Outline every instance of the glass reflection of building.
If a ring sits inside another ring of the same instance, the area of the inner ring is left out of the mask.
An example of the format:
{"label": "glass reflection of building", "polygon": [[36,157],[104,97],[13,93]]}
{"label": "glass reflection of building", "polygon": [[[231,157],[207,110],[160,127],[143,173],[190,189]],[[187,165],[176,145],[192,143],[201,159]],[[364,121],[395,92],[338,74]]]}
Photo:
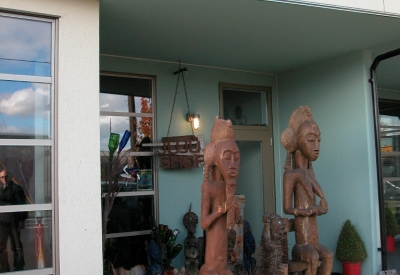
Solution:
{"label": "glass reflection of building", "polygon": [[380,116],[381,144],[382,164],[383,186],[385,202],[395,215],[399,225],[400,225],[400,122],[399,118],[395,116],[382,115]]}

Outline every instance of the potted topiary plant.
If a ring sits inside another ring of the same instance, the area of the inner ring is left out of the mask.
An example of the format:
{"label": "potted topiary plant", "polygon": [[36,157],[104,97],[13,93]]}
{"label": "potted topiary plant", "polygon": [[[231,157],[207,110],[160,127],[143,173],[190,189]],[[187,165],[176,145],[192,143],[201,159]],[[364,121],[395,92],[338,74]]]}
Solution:
{"label": "potted topiary plant", "polygon": [[342,262],[343,275],[361,275],[361,263],[366,259],[367,255],[364,243],[353,225],[350,220],[346,220],[341,229],[337,244],[336,253],[336,259]]}
{"label": "potted topiary plant", "polygon": [[386,203],[385,208],[385,217],[386,237],[386,246],[387,252],[394,252],[395,250],[395,236],[400,233],[399,225],[397,223],[395,216]]}

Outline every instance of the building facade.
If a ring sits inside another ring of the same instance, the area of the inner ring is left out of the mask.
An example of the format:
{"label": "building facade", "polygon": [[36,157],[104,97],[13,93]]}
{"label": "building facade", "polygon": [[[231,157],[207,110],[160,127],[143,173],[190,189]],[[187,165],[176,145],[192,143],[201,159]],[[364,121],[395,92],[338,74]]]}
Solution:
{"label": "building facade", "polygon": [[[148,136],[151,143],[161,143],[161,138],[167,136],[202,135],[207,145],[215,116],[232,119],[242,156],[238,193],[246,195],[245,218],[251,224],[256,242],[261,238],[262,214],[267,211],[282,214],[282,179],[286,152],[280,143],[280,135],[287,126],[292,111],[299,106],[309,106],[322,133],[321,155],[314,165],[315,173],[329,204],[329,213],[318,218],[320,242],[334,251],[341,226],[347,218],[354,223],[366,245],[368,256],[362,267],[364,274],[375,274],[382,269],[380,202],[375,135],[374,105],[370,80],[370,68],[375,57],[400,47],[400,6],[395,0],[375,1],[231,1],[132,1],[90,0],[70,1],[24,0],[16,1],[0,0],[0,25],[0,43],[8,46],[0,50],[0,111],[2,115],[0,149],[0,159],[14,175],[15,180],[20,184],[27,182],[25,193],[31,192],[27,205],[1,205],[0,210],[5,213],[23,211],[29,213],[23,239],[27,274],[99,274],[103,272],[102,250],[101,157],[108,152],[108,133],[129,130],[136,134],[132,149]],[[107,239],[111,242],[133,244],[126,248],[127,261],[138,264],[145,260],[145,250],[135,248],[139,239],[149,237],[152,217],[158,223],[180,231],[177,241],[181,243],[187,234],[182,219],[189,208],[199,216],[203,168],[181,169],[162,169],[156,152],[163,147],[149,147],[149,151],[135,151],[130,155],[141,163],[141,188],[127,189],[129,181],[123,182],[126,188],[120,194],[112,217],[121,228],[109,229]],[[396,82],[397,62],[378,68],[379,98],[397,100],[400,88]],[[44,212],[46,264],[44,269],[36,266],[37,260],[33,248],[35,244],[35,226]],[[24,161],[25,150],[33,161],[30,180],[22,178],[21,166],[10,163]],[[193,132],[185,117],[190,105],[190,112],[200,114],[201,126]],[[187,69],[184,86],[174,73],[183,67]],[[184,257],[182,251],[173,261],[174,267],[184,266]],[[28,106],[24,99],[36,102],[25,115],[17,106]],[[110,108],[112,102],[128,102],[126,109]],[[24,123],[30,124],[31,130],[17,130]],[[341,272],[340,262],[335,261],[333,271]],[[13,253],[9,250],[8,260],[11,266]],[[398,186],[394,172],[390,181]],[[33,25],[37,23],[46,25],[43,30]],[[202,236],[202,231],[198,225],[196,236]],[[143,179],[151,180],[151,187],[147,186]],[[28,123],[17,120],[30,117]],[[290,247],[295,242],[291,236]]]}

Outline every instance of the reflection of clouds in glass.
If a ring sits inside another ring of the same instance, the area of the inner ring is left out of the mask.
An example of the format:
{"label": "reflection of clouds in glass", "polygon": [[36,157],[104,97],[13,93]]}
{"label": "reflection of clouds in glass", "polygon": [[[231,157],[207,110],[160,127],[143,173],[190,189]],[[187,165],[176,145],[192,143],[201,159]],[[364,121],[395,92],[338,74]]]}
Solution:
{"label": "reflection of clouds in glass", "polygon": [[51,29],[51,23],[47,22],[43,22],[13,18],[0,16],[0,26],[7,26],[0,29],[0,58],[7,58],[23,60],[50,62]]}
{"label": "reflection of clouds in glass", "polygon": [[[102,151],[106,150],[107,152],[108,148],[108,142],[110,134],[110,123],[111,125],[111,132],[119,134],[121,139],[125,131],[126,130],[130,130],[129,123],[129,118],[127,117],[105,116],[101,116],[103,117],[100,117],[100,147]],[[125,148],[128,149],[130,148],[130,143],[129,141]],[[111,123],[110,121],[111,118]]]}
{"label": "reflection of clouds in glass", "polygon": [[3,134],[15,134],[26,133],[30,133],[31,131],[32,130],[26,127],[21,127],[13,125],[9,125],[9,126],[4,125],[3,121],[1,121],[0,124],[0,133]]}
{"label": "reflection of clouds in glass", "polygon": [[[101,150],[108,150],[108,142],[110,134],[110,123],[111,125],[111,132],[119,134],[121,139],[125,131],[130,129],[129,126],[129,118],[127,117],[119,117],[104,116],[100,117],[100,146]],[[130,148],[130,143],[129,141],[126,147],[125,146],[126,149]],[[111,118],[111,123],[110,121]]]}
{"label": "reflection of clouds in glass", "polygon": [[19,90],[4,98],[0,100],[0,109],[2,113],[11,116],[31,116],[34,112],[39,110],[42,111],[49,112],[49,92],[46,86],[36,84],[29,88]]}
{"label": "reflection of clouds in glass", "polygon": [[109,106],[108,102],[107,104],[101,105],[100,108],[108,108]]}
{"label": "reflection of clouds in glass", "polygon": [[107,110],[111,111],[128,112],[128,96],[122,95],[108,94],[104,93],[100,93],[100,106],[107,106]]}
{"label": "reflection of clouds in glass", "polygon": [[[129,130],[129,118],[127,117],[113,117],[107,116],[105,117],[101,117],[100,120],[100,136],[103,137],[109,137],[110,131],[110,123],[111,125],[111,132],[114,133],[120,134],[121,138],[125,131],[125,130]],[[111,118],[111,123],[110,121]]]}

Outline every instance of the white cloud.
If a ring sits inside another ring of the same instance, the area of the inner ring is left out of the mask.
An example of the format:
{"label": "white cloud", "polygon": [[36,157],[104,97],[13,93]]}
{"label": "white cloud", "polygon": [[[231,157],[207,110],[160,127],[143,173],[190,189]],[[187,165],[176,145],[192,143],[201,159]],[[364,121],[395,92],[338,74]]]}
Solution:
{"label": "white cloud", "polygon": [[8,97],[0,100],[0,109],[2,113],[11,116],[32,116],[36,109],[36,113],[39,111],[48,112],[50,107],[49,102],[49,91],[45,86],[41,85],[35,85],[35,86],[20,90],[13,93]]}

